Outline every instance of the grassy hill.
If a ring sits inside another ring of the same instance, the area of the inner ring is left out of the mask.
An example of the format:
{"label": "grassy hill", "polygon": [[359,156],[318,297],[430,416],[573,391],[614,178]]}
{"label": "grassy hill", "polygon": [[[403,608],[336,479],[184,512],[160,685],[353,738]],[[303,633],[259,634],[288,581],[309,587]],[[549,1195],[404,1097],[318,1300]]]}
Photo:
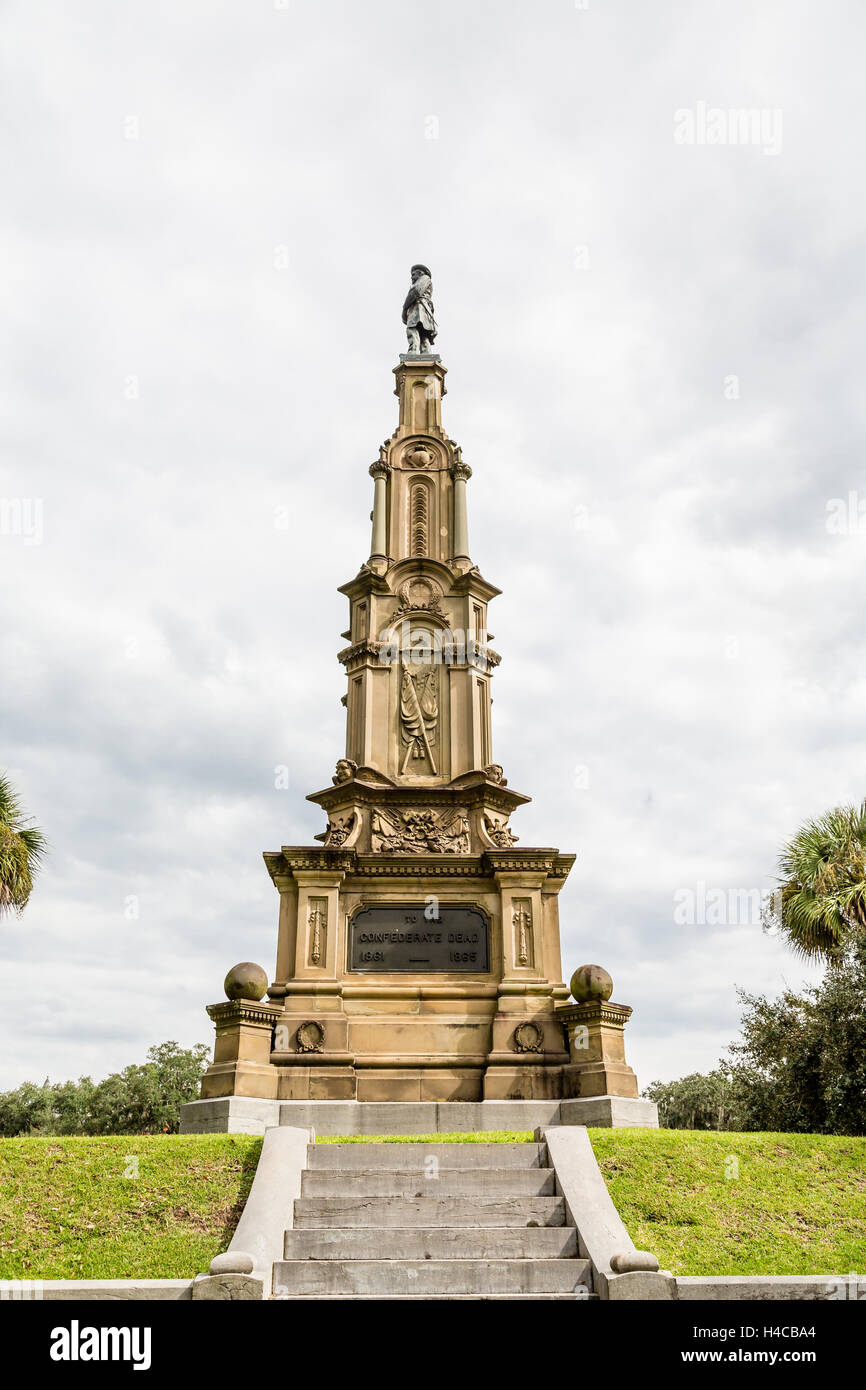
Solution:
{"label": "grassy hill", "polygon": [[[636,1245],[657,1253],[664,1267],[678,1274],[845,1273],[866,1269],[866,1139],[808,1135],[591,1129],[591,1141],[614,1200]],[[238,1135],[155,1136],[0,1139],[0,1279],[191,1277],[206,1268],[213,1255],[226,1248],[246,1199],[261,1147],[261,1138]],[[528,1140],[531,1134],[401,1136],[400,1142]]]}
{"label": "grassy hill", "polygon": [[866,1269],[866,1138],[782,1133],[720,1133],[694,1130],[590,1130],[593,1147],[615,1204],[637,1247],[652,1250],[674,1274],[841,1274]]}
{"label": "grassy hill", "polygon": [[246,1200],[262,1144],[260,1136],[224,1135],[177,1135],[0,1139],[0,1279],[130,1278],[181,1278],[205,1271],[212,1257],[228,1245]]}

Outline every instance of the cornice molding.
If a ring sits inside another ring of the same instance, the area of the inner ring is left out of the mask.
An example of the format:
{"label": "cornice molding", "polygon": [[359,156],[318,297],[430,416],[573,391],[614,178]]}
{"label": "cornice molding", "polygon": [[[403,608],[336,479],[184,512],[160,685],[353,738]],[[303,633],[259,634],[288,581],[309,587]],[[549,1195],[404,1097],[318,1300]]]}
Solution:
{"label": "cornice molding", "polygon": [[[304,871],[335,874],[347,877],[453,877],[495,880],[496,874],[517,873],[540,875],[557,893],[574,863],[575,855],[561,855],[554,849],[487,849],[480,855],[456,855],[412,852],[396,854],[387,852],[360,854],[353,848],[334,848],[326,846],[285,846],[278,852],[265,852],[263,857],[272,881]],[[392,804],[430,804],[431,789],[419,789],[409,792],[397,791]],[[320,794],[323,805],[332,792],[337,796],[352,784],[344,784]],[[378,794],[365,799],[367,803],[382,798],[380,788]],[[495,799],[484,797],[485,804],[495,805]]]}
{"label": "cornice molding", "polygon": [[235,1023],[250,1023],[263,1026],[272,1026],[282,1013],[281,1006],[248,1000],[227,1000],[220,1003],[206,1006],[206,1012],[217,1026]]}
{"label": "cornice molding", "polygon": [[633,1012],[631,1007],[607,1001],[592,1000],[584,1003],[574,1003],[556,1006],[554,1012],[558,1020],[566,1026],[596,1023],[620,1029],[624,1027]]}
{"label": "cornice molding", "polygon": [[380,663],[379,659],[382,648],[385,644],[369,639],[364,639],[341,650],[337,655],[337,660],[348,668],[366,660],[374,660],[379,664],[387,666],[391,663]]}

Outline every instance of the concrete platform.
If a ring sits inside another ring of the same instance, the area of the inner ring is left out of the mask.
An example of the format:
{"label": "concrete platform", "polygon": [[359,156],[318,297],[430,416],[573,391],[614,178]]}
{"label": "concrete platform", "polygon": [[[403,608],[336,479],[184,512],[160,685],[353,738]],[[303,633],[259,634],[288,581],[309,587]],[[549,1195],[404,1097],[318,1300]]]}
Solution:
{"label": "concrete platform", "polygon": [[555,1101],[404,1102],[319,1101],[282,1101],[235,1096],[190,1102],[181,1108],[181,1133],[221,1132],[263,1134],[267,1128],[279,1125],[314,1128],[319,1136],[418,1134],[500,1131],[531,1131],[544,1126],[571,1125],[606,1128],[658,1128],[657,1106],[652,1101],[611,1096]]}

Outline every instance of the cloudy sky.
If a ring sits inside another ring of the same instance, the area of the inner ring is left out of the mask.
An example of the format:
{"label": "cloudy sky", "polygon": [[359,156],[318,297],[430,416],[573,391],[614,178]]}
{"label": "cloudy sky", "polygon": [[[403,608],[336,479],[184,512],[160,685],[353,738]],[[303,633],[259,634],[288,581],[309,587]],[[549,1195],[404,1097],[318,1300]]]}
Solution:
{"label": "cloudy sky", "polygon": [[564,971],[591,960],[612,971],[616,999],[634,1006],[628,1053],[642,1084],[712,1065],[738,1029],[737,986],[772,993],[814,977],[740,905],[772,883],[778,847],[803,818],[864,794],[866,483],[863,446],[864,10],[856,3],[587,0],[330,3],[310,0],[8,1],[2,19],[4,275],[0,548],[0,760],[53,845],[27,913],[0,926],[0,1084],[106,1072],[140,1059],[152,1042],[210,1040],[204,1004],[221,999],[224,971],[240,958],[273,966],[277,901],[260,853],[313,838],[324,821],[304,795],[327,785],[343,745],[342,598],[335,592],[369,554],[370,462],[397,420],[391,371],[404,345],[399,311],[413,260],[431,264],[448,388],[446,423],[469,464],[472,558],[503,591],[489,622],[504,660],[495,680],[494,751],[512,786],[535,798],[513,821],[522,842],[579,854],[562,899]]}

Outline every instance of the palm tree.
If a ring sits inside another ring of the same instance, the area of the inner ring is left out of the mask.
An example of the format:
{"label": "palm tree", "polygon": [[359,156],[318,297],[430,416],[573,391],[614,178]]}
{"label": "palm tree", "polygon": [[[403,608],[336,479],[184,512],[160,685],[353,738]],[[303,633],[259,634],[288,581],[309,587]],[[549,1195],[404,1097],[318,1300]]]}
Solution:
{"label": "palm tree", "polygon": [[779,866],[782,876],[769,906],[767,919],[781,931],[800,956],[834,958],[852,938],[866,932],[866,804],[865,800],[859,807],[845,806],[834,808],[816,820],[805,823],[780,853]]}
{"label": "palm tree", "polygon": [[19,798],[8,779],[0,774],[0,918],[13,910],[20,914],[28,902],[33,886],[34,875],[47,849],[47,842],[43,832],[31,824],[24,816]]}

